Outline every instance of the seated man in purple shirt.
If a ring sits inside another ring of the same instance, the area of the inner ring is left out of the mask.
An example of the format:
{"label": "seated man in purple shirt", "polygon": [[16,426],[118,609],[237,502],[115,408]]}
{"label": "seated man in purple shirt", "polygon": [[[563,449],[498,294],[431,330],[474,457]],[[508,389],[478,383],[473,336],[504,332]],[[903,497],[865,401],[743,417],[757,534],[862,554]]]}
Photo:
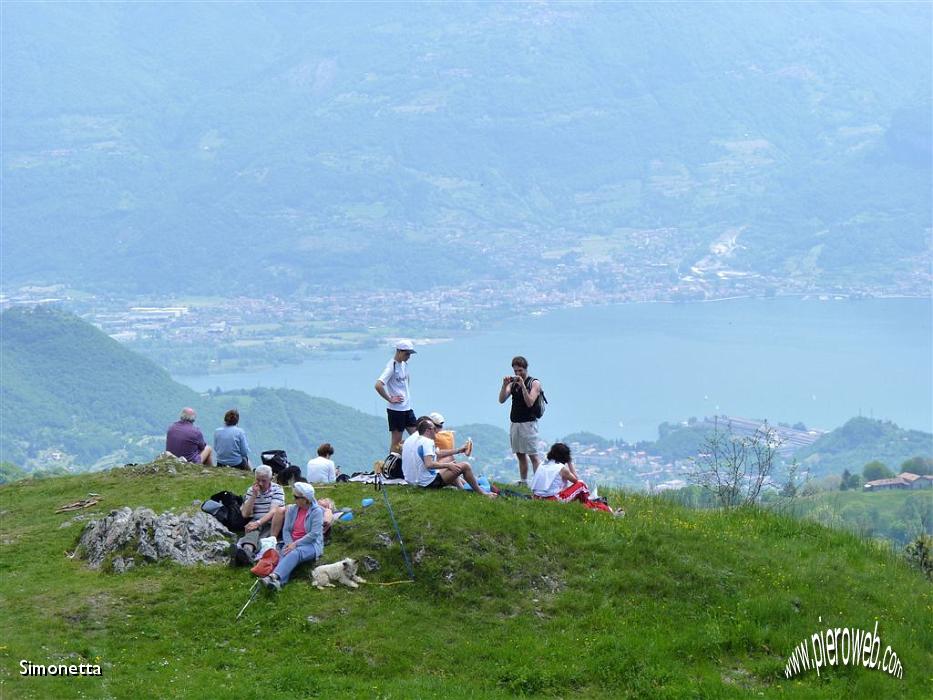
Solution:
{"label": "seated man in purple shirt", "polygon": [[171,425],[167,430],[165,450],[176,456],[185,458],[188,462],[208,465],[212,465],[213,451],[211,447],[206,444],[201,430],[195,427],[196,413],[193,408],[187,407],[182,410],[179,420]]}

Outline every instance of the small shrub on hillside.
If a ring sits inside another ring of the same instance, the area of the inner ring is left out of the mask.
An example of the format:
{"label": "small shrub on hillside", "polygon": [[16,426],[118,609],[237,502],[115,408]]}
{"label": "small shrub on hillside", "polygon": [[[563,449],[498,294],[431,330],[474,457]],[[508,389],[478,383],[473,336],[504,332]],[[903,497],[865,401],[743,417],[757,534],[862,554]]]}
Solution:
{"label": "small shrub on hillside", "polygon": [[905,547],[905,557],[910,564],[920,569],[928,579],[933,580],[933,538],[923,533]]}
{"label": "small shrub on hillside", "polygon": [[697,454],[693,459],[689,477],[692,482],[711,493],[719,506],[729,508],[756,504],[765,484],[771,482],[777,453],[783,442],[777,432],[765,422],[749,435],[736,434],[733,430],[732,423],[728,422],[723,430],[717,422],[713,431],[706,436]]}

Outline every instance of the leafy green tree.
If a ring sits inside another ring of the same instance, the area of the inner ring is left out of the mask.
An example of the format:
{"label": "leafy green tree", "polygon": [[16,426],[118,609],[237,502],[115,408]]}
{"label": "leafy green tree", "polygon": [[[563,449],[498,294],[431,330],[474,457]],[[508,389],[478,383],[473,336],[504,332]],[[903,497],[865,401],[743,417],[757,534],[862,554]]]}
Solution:
{"label": "leafy green tree", "polygon": [[842,472],[840,488],[841,491],[852,490],[858,490],[862,484],[862,477],[858,474],[852,474],[847,468]]}
{"label": "leafy green tree", "polygon": [[904,461],[901,465],[901,471],[921,475],[926,475],[933,474],[933,458],[920,456],[916,456]]}
{"label": "leafy green tree", "polygon": [[891,471],[884,463],[877,460],[874,460],[864,465],[862,472],[862,474],[866,482],[871,481],[888,478],[891,478],[895,475]]}
{"label": "leafy green tree", "polygon": [[849,481],[851,478],[851,474],[848,469],[845,469],[842,474],[840,488],[840,490],[844,491],[849,489]]}

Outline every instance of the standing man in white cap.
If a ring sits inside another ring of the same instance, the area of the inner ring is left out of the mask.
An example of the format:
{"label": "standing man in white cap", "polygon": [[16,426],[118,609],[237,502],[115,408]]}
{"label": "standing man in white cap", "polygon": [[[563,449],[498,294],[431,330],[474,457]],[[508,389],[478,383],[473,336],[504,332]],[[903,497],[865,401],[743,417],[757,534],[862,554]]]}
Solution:
{"label": "standing man in white cap", "polygon": [[415,352],[411,340],[401,339],[396,342],[394,355],[376,381],[375,390],[388,404],[387,408],[388,426],[391,435],[390,442],[390,451],[395,451],[401,442],[402,432],[406,431],[410,434],[414,432],[417,422],[415,414],[411,407],[409,389],[410,378],[407,363]]}

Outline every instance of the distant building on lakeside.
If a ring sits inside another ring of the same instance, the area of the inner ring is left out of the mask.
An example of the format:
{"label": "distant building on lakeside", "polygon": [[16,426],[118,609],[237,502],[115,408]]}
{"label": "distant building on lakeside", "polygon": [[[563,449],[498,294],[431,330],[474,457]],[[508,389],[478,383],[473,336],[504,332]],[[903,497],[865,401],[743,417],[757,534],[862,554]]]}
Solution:
{"label": "distant building on lakeside", "polygon": [[933,475],[918,475],[908,472],[904,472],[893,478],[882,479],[866,482],[863,487],[863,491],[875,491],[901,489],[912,490],[916,490],[933,487]]}

